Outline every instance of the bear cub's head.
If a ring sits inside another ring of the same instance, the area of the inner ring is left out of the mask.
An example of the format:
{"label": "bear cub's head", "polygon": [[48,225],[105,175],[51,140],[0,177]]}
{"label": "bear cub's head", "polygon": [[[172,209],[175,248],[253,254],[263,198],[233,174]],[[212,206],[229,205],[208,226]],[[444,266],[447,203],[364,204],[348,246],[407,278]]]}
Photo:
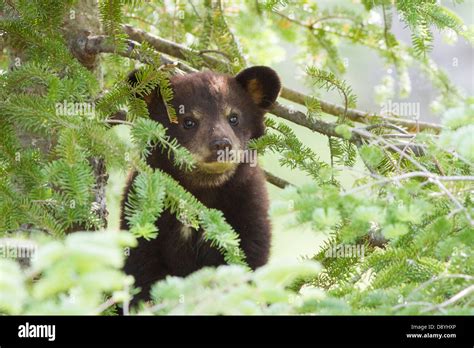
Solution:
{"label": "bear cub's head", "polygon": [[[246,150],[249,140],[259,137],[264,134],[264,122],[263,117],[275,101],[280,91],[281,86],[279,78],[275,71],[265,66],[255,66],[243,70],[235,76],[231,76],[212,72],[200,72],[183,75],[175,75],[170,78],[171,87],[174,93],[172,104],[176,111],[178,123],[170,123],[165,106],[157,88],[150,94],[143,97],[147,104],[151,118],[163,124],[168,130],[168,134],[191,152],[195,158],[196,166],[192,172],[186,174],[178,172],[173,173],[181,181],[187,182],[191,185],[203,187],[215,187],[221,185],[231,177],[239,164],[236,160],[229,161],[227,156],[221,156],[226,153],[231,155]],[[133,85],[137,81],[134,71],[129,77],[129,82]],[[160,156],[160,152],[156,151],[151,156]]]}

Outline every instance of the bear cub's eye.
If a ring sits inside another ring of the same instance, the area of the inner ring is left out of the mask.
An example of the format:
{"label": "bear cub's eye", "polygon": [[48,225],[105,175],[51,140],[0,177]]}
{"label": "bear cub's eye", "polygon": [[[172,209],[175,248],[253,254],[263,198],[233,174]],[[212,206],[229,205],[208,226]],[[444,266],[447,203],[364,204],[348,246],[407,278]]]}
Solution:
{"label": "bear cub's eye", "polygon": [[183,120],[183,127],[186,129],[190,129],[195,127],[197,123],[196,122],[196,121],[191,118],[187,118]]}
{"label": "bear cub's eye", "polygon": [[238,125],[239,121],[238,116],[236,113],[231,113],[229,117],[229,123],[233,126],[234,126]]}

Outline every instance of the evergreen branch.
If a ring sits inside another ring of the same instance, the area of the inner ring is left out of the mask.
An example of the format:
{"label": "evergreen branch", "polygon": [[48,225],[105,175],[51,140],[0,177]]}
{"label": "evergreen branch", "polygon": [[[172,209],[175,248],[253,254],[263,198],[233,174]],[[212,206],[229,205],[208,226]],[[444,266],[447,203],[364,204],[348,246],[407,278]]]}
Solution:
{"label": "evergreen branch", "polygon": [[[438,132],[442,129],[441,125],[425,122],[418,122],[392,117],[386,117],[350,108],[347,109],[343,106],[335,104],[316,98],[312,97],[320,103],[322,111],[333,116],[342,117],[345,113],[347,118],[353,121],[370,124],[376,121],[382,121],[389,122],[406,127],[409,131],[431,129]],[[199,55],[199,51],[195,51],[183,45],[178,44],[148,33],[140,29],[127,25],[122,26],[125,33],[133,40],[139,42],[146,41],[157,51],[170,55],[179,59],[186,60],[189,55]],[[282,87],[281,97],[301,105],[305,105],[305,100],[310,97],[286,87]],[[206,54],[201,54],[202,59],[211,67],[218,67],[226,63],[221,60]],[[184,71],[188,71],[185,66]]]}
{"label": "evergreen branch", "polygon": [[156,169],[152,174],[159,177],[162,185],[166,186],[166,192],[165,207],[175,214],[180,222],[191,227],[197,227],[196,223],[204,229],[203,237],[219,250],[223,253],[225,261],[232,264],[236,264],[245,265],[245,257],[239,246],[240,242],[239,236],[225,220],[221,211],[214,209],[210,209],[200,202],[190,193],[180,186],[177,181],[167,174]]}
{"label": "evergreen branch", "polygon": [[[354,129],[350,130],[350,137],[348,138],[336,131],[337,125],[333,123],[326,122],[316,119],[307,117],[307,115],[302,112],[288,108],[276,102],[270,111],[273,114],[277,116],[288,120],[294,123],[324,135],[347,140],[351,143],[357,146],[361,146],[364,139],[369,140],[373,137],[370,132],[355,132]],[[420,155],[424,153],[422,147],[419,145],[413,144],[408,146],[416,155]],[[392,144],[398,149],[407,147],[406,144]]]}
{"label": "evergreen branch", "polygon": [[142,237],[148,240],[156,238],[158,232],[155,222],[162,212],[164,208],[164,203],[166,191],[164,186],[160,182],[159,177],[155,175],[149,175],[143,173],[134,179],[132,191],[129,194],[125,209],[125,213],[126,219],[131,227],[130,231],[137,237]]}
{"label": "evergreen branch", "polygon": [[[339,37],[376,50],[386,62],[395,64],[402,87],[412,58],[441,92],[440,105],[448,109],[444,127],[366,113],[349,107],[348,93],[343,91],[344,105],[335,105],[295,92],[291,96],[307,109],[302,113],[277,103],[270,112],[329,137],[331,158],[350,165],[356,144],[369,171],[335,164],[334,172],[287,124],[269,117],[265,120],[268,132],[248,145],[277,153],[281,164],[311,174],[313,183],[287,189],[276,206],[296,226],[308,225],[317,233],[329,235],[315,259],[321,261],[324,271],[290,285],[291,292],[276,283],[287,273],[296,274],[296,268],[266,266],[250,274],[235,266],[222,266],[216,270],[205,269],[185,279],[174,277],[153,286],[152,299],[160,303],[144,310],[150,313],[256,313],[383,314],[389,313],[412,314],[432,312],[471,314],[474,289],[472,282],[472,203],[471,106],[468,97],[465,109],[449,110],[464,99],[449,79],[425,54],[433,43],[431,30],[449,28],[462,36],[471,34],[454,15],[431,0],[361,0],[366,12],[338,8],[320,9],[314,1],[298,7],[285,0],[265,0],[262,8],[256,0],[257,14],[284,6],[291,14],[287,19],[305,24],[305,34],[296,39],[300,47],[336,71],[343,71],[337,49]],[[245,256],[239,248],[239,239],[220,211],[207,208],[168,174],[151,168],[136,150],[129,161],[127,149],[108,124],[128,124],[136,147],[144,154],[154,145],[174,156],[179,149],[162,126],[148,121],[146,103],[140,98],[159,87],[165,103],[173,98],[164,78],[156,76],[156,72],[192,72],[205,67],[217,72],[239,67],[240,62],[220,61],[226,56],[241,58],[239,46],[226,22],[223,2],[206,0],[201,17],[191,1],[187,7],[181,2],[165,1],[153,7],[160,20],[160,35],[184,43],[184,35],[190,32],[199,44],[180,48],[183,58],[152,48],[147,41],[126,40],[122,31],[123,15],[137,0],[101,0],[101,16],[106,36],[93,36],[62,26],[65,12],[74,1],[7,1],[0,18],[14,10],[13,21],[0,21],[0,28],[13,55],[23,61],[0,77],[0,162],[0,233],[37,240],[39,249],[43,247],[45,231],[56,239],[41,251],[35,267],[28,267],[24,273],[10,260],[0,260],[8,295],[0,299],[0,312],[14,314],[51,312],[104,314],[112,304],[123,302],[124,314],[129,313],[130,284],[121,271],[124,255],[120,247],[132,245],[129,232],[119,238],[101,233],[67,236],[67,243],[58,243],[58,237],[77,229],[99,229],[98,220],[105,221],[106,168],[132,165],[143,175],[134,182],[130,196],[129,222],[131,233],[150,238],[156,236],[156,220],[166,209],[180,222],[222,252],[227,263],[242,263]],[[64,115],[56,110],[58,101],[88,102],[98,94],[99,82],[91,71],[98,67],[100,53],[114,54],[104,65],[107,87],[118,70],[118,82],[98,103],[98,112],[89,118],[82,115]],[[396,9],[415,34],[410,49],[390,34],[391,11]],[[121,74],[129,62],[121,56],[139,60],[148,65],[132,87]],[[344,169],[359,172],[352,191],[345,192],[328,175]],[[370,9],[383,11],[383,27],[367,22]],[[340,246],[350,247],[363,246],[362,254],[335,255]],[[302,34],[299,28],[280,20],[282,35]],[[267,180],[282,188],[291,184],[266,172]],[[339,117],[338,122],[330,123],[321,121],[322,111]],[[34,137],[38,134],[51,145],[41,151]],[[97,12],[81,11],[81,16],[98,20]],[[351,123],[338,124],[343,119],[366,124],[353,129]],[[231,18],[241,26],[255,18]],[[140,16],[151,13],[148,8],[132,12]],[[183,9],[186,19],[180,22],[176,15]],[[79,55],[67,52],[72,42]],[[315,287],[323,289],[324,295],[310,291]],[[289,89],[283,88],[282,97],[288,99]],[[11,240],[0,240],[0,247],[6,246]],[[103,204],[104,211],[97,213],[97,204]],[[99,27],[84,25],[95,33]],[[289,296],[299,297],[296,306]],[[236,14],[231,7],[227,19]],[[128,116],[119,110],[126,105]],[[440,137],[431,133],[442,130]]]}
{"label": "evergreen branch", "polygon": [[99,12],[101,21],[105,32],[110,35],[117,35],[119,32],[119,27],[123,20],[122,7],[122,0],[105,0],[99,2]]}
{"label": "evergreen branch", "polygon": [[[334,124],[315,119],[309,119],[306,114],[299,111],[292,110],[276,102],[270,112],[279,117],[283,118],[322,134],[329,136],[347,140],[357,146],[362,144],[361,139],[365,136],[351,132],[351,137],[347,139],[336,131],[336,125]],[[132,38],[148,42],[154,49],[165,51],[164,53],[171,54],[178,58],[185,58],[185,54],[194,53],[193,51],[185,47],[160,38],[129,26],[124,26]],[[117,52],[113,43],[107,42],[105,36],[90,37],[87,44],[88,50],[98,53],[100,52],[117,53],[121,55],[147,62],[145,58],[137,55],[133,56],[131,51],[137,44],[130,40],[132,46],[125,51]],[[368,115],[358,111],[352,111],[343,107],[330,104],[323,101],[319,101],[323,111],[330,111],[340,116],[346,114],[350,119],[352,114],[363,115],[361,119],[365,119]],[[295,99],[304,104],[308,97],[293,91],[288,93]],[[203,53],[207,61],[213,64],[220,61]],[[399,144],[395,146],[403,148],[407,145]]]}
{"label": "evergreen branch", "polygon": [[352,93],[351,88],[343,81],[338,79],[333,73],[324,71],[313,67],[307,67],[306,72],[307,75],[314,79],[312,83],[329,91],[336,89],[343,96],[344,100],[344,112],[342,116],[338,119],[338,123],[344,123],[347,113],[348,107],[354,107],[356,98]]}
{"label": "evergreen branch", "polygon": [[[278,103],[275,103],[274,107],[269,111],[277,116],[281,117],[300,125],[328,136],[342,137],[341,135],[335,132],[335,125],[319,120],[309,120],[305,114],[301,112],[292,110]],[[127,57],[139,60],[147,64],[147,60],[140,56],[132,54],[132,48],[139,44],[130,41],[130,47],[125,51],[117,52],[115,46],[111,43],[106,41],[106,36],[93,36],[95,37],[90,37],[86,47],[87,51],[97,53],[115,53]],[[157,38],[158,41],[153,41],[149,42],[155,49],[158,47],[166,47],[166,53],[174,53],[177,58],[184,58],[184,56],[181,52],[182,49],[190,50],[179,45]],[[157,47],[153,46],[153,42],[160,42]],[[352,141],[357,142],[358,137],[356,135]],[[203,57],[210,57],[203,53]],[[211,61],[215,59],[211,57]],[[146,33],[140,30],[139,32]]]}
{"label": "evergreen branch", "polygon": [[278,132],[268,132],[263,136],[252,141],[250,146],[263,154],[267,149],[280,155],[280,164],[288,167],[292,169],[299,168],[313,177],[315,181],[321,182],[325,182],[325,176],[320,174],[322,169],[327,168],[327,164],[321,161],[311,148],[304,145],[296,136],[290,127],[282,123],[277,123],[272,119],[267,119],[265,123],[268,128]]}
{"label": "evergreen branch", "polygon": [[149,155],[150,151],[149,147],[154,148],[159,143],[162,151],[167,151],[168,158],[172,158],[174,164],[181,169],[190,170],[194,167],[194,159],[191,153],[183,147],[179,145],[176,138],[172,139],[166,134],[166,129],[162,124],[150,119],[140,118],[132,125],[131,133],[133,141],[137,146],[142,156],[145,157]]}
{"label": "evergreen branch", "polygon": [[[315,119],[309,119],[304,113],[287,108],[276,103],[270,112],[278,116],[328,136],[345,139],[342,135],[336,132],[336,125]],[[176,58],[185,59],[191,54],[197,53],[186,47],[160,38],[129,26],[122,26],[129,36],[140,41],[145,41],[158,51],[175,56]],[[347,109],[347,104],[343,107],[317,100],[323,111],[340,116],[345,115],[350,119],[354,118],[358,121],[370,118],[368,114],[355,110]],[[106,42],[106,37],[96,37],[91,39],[92,45],[87,45],[95,48],[96,52],[102,51],[113,53],[117,53],[114,46]],[[287,90],[284,88],[281,94],[304,105],[308,97],[296,92]],[[416,125],[417,129],[428,128],[432,128],[430,124],[425,124],[395,119],[399,124],[412,127]],[[358,146],[362,144],[361,139],[365,137],[351,132],[349,141]],[[211,65],[221,64],[221,61],[205,54],[201,54],[204,60]],[[144,61],[144,58],[139,56],[132,57],[130,48],[123,52],[119,52],[119,54]],[[406,148],[407,146],[403,144],[394,144],[399,148]],[[130,41],[131,48],[135,47],[136,44]],[[439,129],[440,127],[435,125],[433,128]],[[422,154],[421,150],[414,153]],[[383,118],[384,121],[390,121],[386,118]],[[415,144],[415,150],[417,149]]]}

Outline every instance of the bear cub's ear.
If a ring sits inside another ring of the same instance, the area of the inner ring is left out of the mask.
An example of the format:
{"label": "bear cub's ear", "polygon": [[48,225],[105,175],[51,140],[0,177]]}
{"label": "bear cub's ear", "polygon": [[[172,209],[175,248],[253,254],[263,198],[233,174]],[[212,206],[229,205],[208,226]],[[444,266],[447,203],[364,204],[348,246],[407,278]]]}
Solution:
{"label": "bear cub's ear", "polygon": [[[139,68],[134,70],[130,73],[129,74],[127,78],[127,83],[132,87],[136,86],[138,83],[139,79],[141,79],[140,75],[144,72]],[[135,97],[144,99],[147,104],[150,104],[152,99],[153,92],[142,90],[144,91],[137,91],[137,93],[135,93]]]}
{"label": "bear cub's ear", "polygon": [[247,91],[256,105],[263,109],[269,109],[276,100],[281,89],[281,82],[276,72],[271,68],[264,66],[255,66],[243,70],[234,77],[240,85]]}

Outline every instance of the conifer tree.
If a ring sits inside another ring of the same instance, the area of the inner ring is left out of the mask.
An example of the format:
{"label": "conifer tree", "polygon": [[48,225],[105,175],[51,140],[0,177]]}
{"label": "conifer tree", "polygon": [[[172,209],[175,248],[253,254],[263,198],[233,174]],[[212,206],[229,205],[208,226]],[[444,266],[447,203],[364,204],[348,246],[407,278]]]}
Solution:
{"label": "conifer tree", "polygon": [[[65,314],[69,313],[112,314],[117,303],[128,313],[228,313],[409,314],[474,314],[472,303],[474,290],[474,208],[473,204],[474,128],[474,103],[430,57],[437,31],[473,44],[473,31],[452,11],[433,0],[362,0],[360,4],[324,6],[317,1],[260,0],[256,1],[157,1],[99,0],[37,1],[1,0],[0,5],[0,241],[3,256],[0,260],[0,313]],[[306,95],[285,86],[266,120],[266,134],[249,145],[261,154],[275,153],[281,166],[305,174],[311,182],[303,185],[267,171],[267,181],[281,189],[279,197],[272,200],[272,217],[282,216],[293,223],[294,232],[306,225],[326,240],[318,253],[296,264],[275,263],[250,273],[239,245],[239,237],[218,210],[207,208],[167,174],[148,166],[145,159],[152,149],[159,148],[184,172],[194,167],[192,155],[167,133],[167,129],[150,118],[142,96],[158,87],[171,121],[176,118],[169,78],[173,75],[205,70],[234,74],[252,64],[262,64],[278,53],[277,38],[299,47],[294,63],[304,72],[303,82],[312,91]],[[125,257],[123,249],[135,246],[137,238],[153,239],[160,233],[153,222],[167,209],[183,223],[203,230],[204,238],[222,253],[229,266],[201,270],[186,278],[169,278],[154,285],[151,294],[155,302],[129,308],[134,281],[121,271]],[[347,67],[340,52],[341,43],[356,45],[376,54],[385,66],[396,71],[397,80],[387,74],[374,91],[381,105],[396,94],[405,99],[412,89],[409,68],[418,67],[439,93],[431,105],[442,120],[441,124],[403,118],[400,114],[358,110],[357,94],[345,80]],[[125,214],[131,226],[130,232],[107,231],[108,215],[106,195],[109,174],[133,170],[139,172]],[[296,134],[295,124],[327,138],[327,149],[314,149]],[[391,24],[396,15],[411,33],[411,43],[404,43],[391,32]],[[352,188],[341,180],[341,171],[361,172]],[[337,93],[340,102],[330,103],[319,96],[321,91]],[[126,83],[127,73],[139,66],[136,84]],[[127,138],[116,130],[118,126],[130,130]],[[326,151],[330,161],[322,160],[321,151]],[[354,167],[358,160],[364,169]]]}

